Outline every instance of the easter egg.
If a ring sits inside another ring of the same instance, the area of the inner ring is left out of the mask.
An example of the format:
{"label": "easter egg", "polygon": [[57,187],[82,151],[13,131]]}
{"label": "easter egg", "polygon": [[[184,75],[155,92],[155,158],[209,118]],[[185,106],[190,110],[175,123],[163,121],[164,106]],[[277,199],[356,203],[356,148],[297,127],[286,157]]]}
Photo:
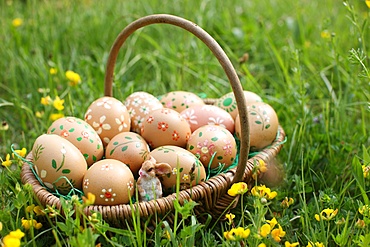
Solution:
{"label": "easter egg", "polygon": [[190,137],[191,131],[189,124],[186,121],[180,114],[174,110],[166,108],[163,108],[152,111],[145,120],[141,129],[141,135],[147,142],[152,149],[160,146],[167,145],[173,145],[181,147],[185,147],[188,139]]}
{"label": "easter egg", "polygon": [[[277,133],[279,124],[277,115],[275,111],[269,104],[261,102],[255,102],[247,107],[248,116],[250,128],[250,141],[251,151],[258,151],[264,148],[269,145],[275,140]],[[236,136],[240,137],[241,126],[240,125],[239,115],[238,114],[235,123]]]}
{"label": "easter egg", "polygon": [[81,190],[83,177],[87,169],[87,164],[85,159],[80,150],[70,142],[64,138],[54,134],[43,134],[36,139],[33,145],[32,153],[34,168],[37,175],[46,187],[52,190],[57,191],[63,194],[66,194],[73,188]]}
{"label": "easter egg", "polygon": [[106,148],[106,158],[119,160],[127,165],[136,177],[142,164],[148,157],[150,150],[148,145],[144,139],[139,134],[132,132],[123,132],[112,138],[112,139],[108,144]]}
{"label": "easter egg", "polygon": [[195,105],[197,106],[192,106],[186,109],[181,112],[181,116],[189,123],[192,132],[193,132],[200,127],[206,125],[215,125],[223,127],[230,131],[232,133],[234,133],[234,120],[229,113],[222,109],[216,106],[212,105]]}
{"label": "easter egg", "polygon": [[85,121],[75,117],[63,117],[53,122],[46,132],[49,134],[55,134],[60,136],[66,139],[79,149],[85,158],[87,162],[88,166],[101,159],[104,153],[104,150],[102,142],[99,136],[93,128]]}
{"label": "easter egg", "polygon": [[95,195],[95,205],[114,205],[130,203],[129,202],[134,193],[134,179],[133,175],[131,171],[127,165],[117,160],[111,159],[105,159],[97,162],[92,165],[88,170],[83,178],[83,190],[84,194],[91,193]]}
{"label": "easter egg", "polygon": [[170,145],[166,145],[157,148],[151,151],[150,154],[158,163],[162,162],[167,163],[172,167],[172,172],[164,176],[160,177],[164,191],[167,193],[170,193],[176,191],[176,182],[177,176],[179,176],[180,182],[180,190],[189,188],[198,184],[206,179],[206,173],[204,167],[197,157],[190,152],[183,148],[176,146]]}
{"label": "easter egg", "polygon": [[134,92],[125,99],[124,103],[130,115],[131,121],[131,131],[135,132],[140,134],[142,124],[146,116],[152,111],[158,109],[163,108],[161,102],[154,96],[146,92]]}
{"label": "easter egg", "polygon": [[160,101],[163,105],[165,108],[169,108],[179,112],[183,111],[185,109],[195,105],[203,105],[205,104],[201,98],[195,94],[191,92],[181,91],[173,91],[166,94],[161,97]]}
{"label": "easter egg", "polygon": [[236,142],[233,136],[229,131],[222,127],[213,125],[206,125],[199,128],[193,132],[188,141],[186,149],[195,155],[197,155],[204,166],[213,168],[217,168],[220,166],[226,168],[233,164],[236,158],[237,150]]}
{"label": "easter egg", "polygon": [[105,96],[94,101],[88,108],[84,116],[86,122],[91,125],[98,134],[102,141],[105,147],[113,137],[121,132],[125,132],[130,130],[131,121],[130,116],[124,104],[120,101],[112,97]]}

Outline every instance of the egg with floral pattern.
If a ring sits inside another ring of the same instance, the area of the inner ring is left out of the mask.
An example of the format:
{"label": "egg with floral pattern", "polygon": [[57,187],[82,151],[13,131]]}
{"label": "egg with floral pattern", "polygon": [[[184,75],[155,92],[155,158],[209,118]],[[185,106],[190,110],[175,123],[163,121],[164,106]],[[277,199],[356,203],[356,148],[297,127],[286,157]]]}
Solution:
{"label": "egg with floral pattern", "polygon": [[171,193],[176,191],[176,181],[178,175],[180,179],[180,190],[190,188],[200,183],[206,179],[206,174],[205,169],[203,165],[195,155],[183,148],[176,146],[170,145],[166,145],[157,148],[151,151],[150,154],[158,163],[166,163],[170,165],[172,169],[172,172],[166,175],[160,177],[165,194],[166,193]]}
{"label": "egg with floral pattern", "polygon": [[69,116],[61,118],[53,122],[46,132],[49,134],[56,134],[68,140],[79,149],[85,158],[89,166],[103,157],[104,151],[103,144],[99,136],[96,132],[88,123],[81,119],[74,117]]}
{"label": "egg with floral pattern", "polygon": [[88,108],[85,114],[85,121],[93,127],[98,134],[102,141],[105,147],[113,137],[121,132],[125,132],[130,130],[131,121],[130,116],[124,104],[120,101],[115,98],[111,97],[105,96],[94,101]]}
{"label": "egg with floral pattern", "polygon": [[[238,114],[238,110],[236,101],[235,96],[233,92],[231,92],[224,95],[215,101],[215,105],[225,110],[226,111],[235,119],[237,114]],[[261,102],[263,101],[261,97],[255,93],[253,92],[244,90],[243,92],[245,97],[246,103],[247,105],[251,103],[257,102]]]}
{"label": "egg with floral pattern", "polygon": [[81,190],[82,186],[82,180],[87,170],[87,164],[85,159],[81,152],[70,142],[61,136],[53,134],[43,134],[36,139],[33,145],[32,152],[32,159],[31,161],[34,165],[35,172],[46,187],[54,191],[57,191],[62,194],[67,194],[73,188]]}
{"label": "egg with floral pattern", "polygon": [[[251,151],[258,151],[266,147],[272,143],[276,139],[279,124],[278,117],[275,111],[272,106],[266,103],[260,102],[256,102],[247,106],[248,117],[250,128],[250,141]],[[235,122],[236,137],[240,137],[241,126],[240,125],[239,115],[237,115]]]}
{"label": "egg with floral pattern", "polygon": [[174,110],[167,108],[163,108],[152,111],[145,120],[141,129],[141,135],[146,141],[152,149],[160,146],[167,145],[173,145],[181,147],[185,147],[186,143],[190,136],[191,130],[189,125],[185,119],[179,113]]}
{"label": "egg with floral pattern", "polygon": [[203,105],[205,104],[203,100],[198,96],[195,94],[191,92],[181,91],[173,91],[166,94],[161,97],[160,101],[163,105],[163,107],[172,109],[178,112],[184,111],[183,110],[195,105]]}
{"label": "egg with floral pattern", "polygon": [[88,170],[85,175],[83,179],[83,190],[84,194],[91,193],[95,196],[95,205],[112,205],[125,204],[129,203],[130,199],[133,195],[135,190],[134,187],[134,177],[131,171],[128,166],[120,161],[112,159],[105,159],[97,162],[92,165]]}
{"label": "egg with floral pattern", "polygon": [[181,112],[181,116],[189,123],[192,132],[193,132],[200,127],[206,125],[215,125],[223,127],[230,131],[232,133],[234,133],[234,120],[229,113],[222,109],[216,106],[212,105],[200,105],[196,106],[193,106],[186,109]]}
{"label": "egg with floral pattern", "polygon": [[199,128],[193,132],[188,141],[186,149],[198,157],[205,167],[211,167],[212,169],[221,167],[222,168],[226,168],[233,164],[236,158],[237,150],[236,142],[232,134],[226,129],[222,127],[214,125],[206,125]]}
{"label": "egg with floral pattern", "polygon": [[140,133],[143,121],[150,112],[157,109],[163,108],[161,102],[154,96],[146,92],[134,92],[125,99],[124,103],[130,115],[131,119],[131,131],[141,134]]}

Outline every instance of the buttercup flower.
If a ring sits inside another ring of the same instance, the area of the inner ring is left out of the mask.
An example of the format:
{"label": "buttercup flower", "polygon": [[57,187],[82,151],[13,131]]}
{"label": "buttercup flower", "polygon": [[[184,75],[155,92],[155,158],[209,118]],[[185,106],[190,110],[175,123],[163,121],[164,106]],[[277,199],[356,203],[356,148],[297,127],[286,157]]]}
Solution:
{"label": "buttercup flower", "polygon": [[95,201],[96,198],[95,195],[89,192],[88,192],[86,196],[88,197],[82,196],[84,197],[82,197],[84,205],[89,206],[89,205],[93,205]]}
{"label": "buttercup flower", "polygon": [[318,242],[312,243],[314,242],[308,242],[307,246],[305,247],[325,247],[323,243]]}
{"label": "buttercup flower", "polygon": [[15,18],[14,20],[13,18],[12,24],[14,27],[18,27],[22,25],[23,24],[23,20],[20,18]]}
{"label": "buttercup flower", "polygon": [[257,196],[261,198],[263,197],[264,198],[271,200],[277,196],[277,192],[276,191],[272,191],[264,185],[260,186],[257,186],[253,187],[251,191],[252,195]]}
{"label": "buttercup flower", "polygon": [[81,80],[80,75],[74,72],[75,71],[67,70],[65,74],[68,80],[69,80],[69,84],[72,86],[75,86],[81,82]]}
{"label": "buttercup flower", "polygon": [[370,166],[368,166],[362,165],[363,174],[364,178],[367,178],[369,175],[370,170]]}
{"label": "buttercup flower", "polygon": [[6,158],[4,162],[1,158],[2,162],[2,165],[6,167],[9,167],[12,163],[12,161],[10,159],[10,154],[8,154],[7,153]]}
{"label": "buttercup flower", "polygon": [[271,233],[271,235],[276,242],[280,242],[281,241],[281,237],[284,237],[286,233],[287,232],[283,231],[282,226],[281,228],[280,224],[278,224],[278,228],[273,229]]}
{"label": "buttercup flower", "polygon": [[12,231],[7,235],[3,238],[2,243],[3,241],[3,247],[19,247],[21,243],[20,240],[20,239],[24,237],[26,235],[19,229],[15,230],[17,231]]}
{"label": "buttercup flower", "polygon": [[290,208],[288,207],[294,203],[294,199],[292,198],[285,197],[283,201],[281,203],[281,207],[286,208]]}
{"label": "buttercup flower", "polygon": [[321,215],[315,214],[315,216],[314,216],[317,221],[320,221],[322,219],[328,221],[332,219],[337,215],[338,211],[338,209],[335,209],[337,210],[327,208],[327,209],[322,210],[320,214]]}
{"label": "buttercup flower", "polygon": [[64,117],[64,114],[60,113],[55,113],[50,115],[50,120],[55,121],[56,120]]}
{"label": "buttercup flower", "polygon": [[52,75],[58,74],[57,73],[57,69],[52,67],[52,68],[49,69],[49,73]]}
{"label": "buttercup flower", "polygon": [[365,2],[368,8],[370,8],[370,0],[366,0]]}
{"label": "buttercup flower", "polygon": [[40,104],[47,106],[45,105],[50,105],[52,101],[51,97],[49,96],[45,96],[47,97],[42,97],[40,102],[42,103]]}
{"label": "buttercup flower", "polygon": [[285,242],[285,247],[294,247],[299,246],[299,243],[298,242],[292,243],[291,243],[288,241]]}
{"label": "buttercup flower", "polygon": [[229,231],[224,232],[224,237],[228,240],[234,241],[236,240],[238,241],[242,239],[248,238],[248,237],[250,233],[250,229],[245,229],[242,227],[236,227],[238,228],[233,228]]}
{"label": "buttercup flower", "polygon": [[25,148],[20,149],[22,150],[15,150],[15,154],[16,152],[19,156],[24,157],[25,157],[27,153],[27,149]]}
{"label": "buttercup flower", "polygon": [[267,236],[271,231],[271,226],[269,224],[266,224],[262,225],[262,226],[260,230],[260,235],[265,238],[267,237]]}
{"label": "buttercup flower", "polygon": [[27,220],[23,218],[22,219],[22,226],[26,229],[24,230],[28,230],[32,227],[36,229],[40,229],[42,226],[43,225],[35,220],[36,219]]}
{"label": "buttercup flower", "polygon": [[64,108],[63,103],[64,105],[64,99],[60,99],[59,96],[56,96],[55,101],[54,99],[53,104],[54,108],[58,110],[59,111],[63,110]]}
{"label": "buttercup flower", "polygon": [[273,229],[278,223],[275,217],[274,217],[270,220],[266,220],[266,223],[267,221],[270,225],[271,229]]}
{"label": "buttercup flower", "polygon": [[324,39],[330,39],[331,35],[329,31],[327,30],[323,30],[320,35],[322,35],[320,36]]}
{"label": "buttercup flower", "polygon": [[231,213],[229,213],[224,216],[228,219],[230,225],[232,223],[234,218],[235,218],[235,215]]}
{"label": "buttercup flower", "polygon": [[231,196],[237,196],[235,195],[241,194],[241,195],[247,192],[248,191],[248,187],[246,183],[244,182],[240,182],[238,183],[234,183],[228,191],[227,193]]}

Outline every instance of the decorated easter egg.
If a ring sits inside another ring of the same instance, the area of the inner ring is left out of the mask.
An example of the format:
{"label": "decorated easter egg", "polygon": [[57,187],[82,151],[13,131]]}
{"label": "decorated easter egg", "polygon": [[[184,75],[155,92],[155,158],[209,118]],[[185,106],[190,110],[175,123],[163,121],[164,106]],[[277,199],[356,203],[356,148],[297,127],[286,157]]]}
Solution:
{"label": "decorated easter egg", "polygon": [[198,157],[204,166],[214,168],[223,167],[221,168],[226,168],[233,164],[236,158],[237,150],[236,142],[233,136],[229,131],[222,127],[214,125],[206,125],[199,128],[193,132],[188,141],[186,149]]}
{"label": "decorated easter egg", "polygon": [[189,124],[186,121],[177,111],[167,108],[163,108],[152,111],[145,120],[141,129],[141,135],[147,142],[151,148],[154,148],[165,145],[173,145],[181,147],[185,147],[188,139],[190,137],[191,131]]}
{"label": "decorated easter egg", "polygon": [[53,122],[46,132],[49,134],[56,134],[66,139],[79,149],[85,158],[87,162],[88,166],[101,159],[104,153],[104,150],[102,142],[99,136],[93,128],[85,121],[75,117],[63,117]]}
{"label": "decorated easter egg", "polygon": [[162,186],[165,192],[170,193],[176,191],[176,182],[177,176],[179,176],[180,182],[180,190],[184,189],[189,188],[198,184],[206,179],[206,175],[205,168],[196,156],[190,152],[183,148],[177,147],[179,146],[165,145],[157,148],[151,151],[150,155],[158,162],[168,163],[172,168],[172,172],[166,175],[161,177]]}
{"label": "decorated easter egg", "polygon": [[125,99],[124,104],[128,110],[131,120],[131,131],[135,132],[140,134],[142,124],[146,116],[152,111],[158,109],[163,108],[163,107],[160,101],[154,96],[146,92],[135,92],[131,94]]}
{"label": "decorated easter egg", "polygon": [[62,194],[66,194],[73,188],[81,190],[83,177],[87,169],[87,164],[85,159],[81,152],[70,142],[61,136],[53,134],[43,134],[36,139],[33,145],[32,152],[33,162],[36,173],[46,187],[52,190],[57,191]]}
{"label": "decorated easter egg", "polygon": [[[216,100],[215,105],[225,110],[235,119],[237,114],[238,114],[238,110],[236,101],[235,96],[233,92],[231,92],[224,95],[218,99]],[[262,102],[262,98],[260,96],[253,92],[249,91],[243,91],[247,105],[251,103],[258,102]]]}
{"label": "decorated easter egg", "polygon": [[[275,111],[269,104],[261,102],[255,102],[247,107],[249,123],[250,127],[250,141],[251,151],[257,151],[262,149],[271,144],[275,140],[277,133],[279,123],[277,115]],[[240,132],[241,130],[239,116],[238,114],[235,123],[236,136],[240,138]]]}
{"label": "decorated easter egg", "polygon": [[134,177],[131,171],[128,166],[120,161],[112,159],[105,159],[97,162],[92,165],[88,170],[85,175],[83,179],[83,190],[84,194],[90,193],[94,194],[96,198],[94,203],[97,205],[113,205],[124,204],[129,203],[130,199],[133,195],[134,191]]}
{"label": "decorated easter egg", "polygon": [[229,113],[222,109],[214,105],[196,105],[198,106],[193,106],[186,109],[181,112],[182,117],[189,123],[192,132],[193,132],[200,127],[206,125],[217,125],[225,128],[234,134],[234,120]]}
{"label": "decorated easter egg", "polygon": [[106,158],[119,160],[129,166],[130,170],[132,171],[134,175],[137,175],[140,168],[142,164],[148,157],[150,150],[148,145],[142,136],[136,133],[132,132],[122,132],[111,139],[106,148]]}
{"label": "decorated easter egg", "polygon": [[178,112],[180,112],[187,108],[188,108],[194,105],[203,105],[205,104],[201,98],[195,94],[191,92],[181,91],[174,91],[166,94],[161,97],[160,102],[162,103],[164,107],[172,109]]}
{"label": "decorated easter egg", "polygon": [[120,101],[112,97],[105,96],[94,101],[88,108],[85,114],[85,121],[93,127],[98,134],[102,141],[105,147],[113,137],[119,133],[129,131],[131,123],[130,116],[124,104]]}

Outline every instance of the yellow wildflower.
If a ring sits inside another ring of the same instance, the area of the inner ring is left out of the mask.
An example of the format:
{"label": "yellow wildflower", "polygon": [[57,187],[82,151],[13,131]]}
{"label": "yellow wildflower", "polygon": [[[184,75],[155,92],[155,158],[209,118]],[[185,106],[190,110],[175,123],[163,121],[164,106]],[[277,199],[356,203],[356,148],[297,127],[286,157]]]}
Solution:
{"label": "yellow wildflower", "polygon": [[305,247],[315,247],[313,246],[318,247],[325,247],[323,243],[318,242],[312,243],[314,242],[308,242],[307,246]]}
{"label": "yellow wildflower", "polygon": [[228,219],[230,225],[232,223],[234,218],[235,218],[235,215],[231,213],[229,213],[224,216]]}
{"label": "yellow wildflower", "polygon": [[54,121],[63,117],[64,117],[64,114],[60,113],[55,113],[50,115],[50,120]]}
{"label": "yellow wildflower", "polygon": [[368,8],[370,8],[370,0],[366,0],[365,2]]}
{"label": "yellow wildflower", "polygon": [[299,246],[299,243],[298,242],[292,243],[291,243],[288,241],[285,242],[285,247],[294,247]]}
{"label": "yellow wildflower", "polygon": [[22,150],[15,150],[15,154],[16,152],[19,156],[24,157],[25,157],[27,153],[27,149],[25,148],[20,149]]}
{"label": "yellow wildflower", "polygon": [[32,227],[36,229],[40,229],[42,226],[42,224],[37,222],[35,219],[27,220],[23,218],[22,219],[22,226],[26,229],[24,230],[28,230]]}
{"label": "yellow wildflower", "polygon": [[0,231],[2,231],[3,227],[3,223],[1,221],[0,223]]}
{"label": "yellow wildflower", "polygon": [[320,214],[321,215],[315,214],[315,216],[314,216],[317,221],[320,221],[322,219],[328,221],[332,219],[337,215],[338,211],[338,209],[335,209],[337,210],[327,208],[327,209],[322,210]]}
{"label": "yellow wildflower", "polygon": [[10,154],[7,154],[6,157],[5,161],[2,160],[2,165],[6,167],[9,167],[12,163],[12,161],[10,159]]}
{"label": "yellow wildflower", "polygon": [[259,163],[258,168],[260,172],[265,173],[267,171],[267,167],[265,162],[263,160],[259,160]]}
{"label": "yellow wildflower", "polygon": [[84,205],[86,206],[93,205],[95,201],[96,198],[95,195],[89,192],[87,193],[87,197],[84,196],[82,197]]}
{"label": "yellow wildflower", "polygon": [[257,246],[258,247],[266,247],[266,244],[264,243],[262,243]]}
{"label": "yellow wildflower", "polygon": [[81,82],[81,80],[80,75],[74,72],[75,71],[67,70],[65,74],[68,80],[69,80],[69,84],[72,86],[75,86]]}
{"label": "yellow wildflower", "polygon": [[330,39],[331,35],[329,31],[327,30],[323,30],[320,35],[322,35],[320,36],[324,39]]}
{"label": "yellow wildflower", "polygon": [[25,234],[19,229],[15,230],[17,231],[12,231],[2,239],[3,245],[3,247],[19,247],[21,243],[20,240]]}
{"label": "yellow wildflower", "polygon": [[239,240],[247,238],[250,234],[250,229],[245,229],[242,227],[236,227],[238,228],[233,228],[229,231],[224,232],[224,237],[228,240],[234,241],[235,240]]}
{"label": "yellow wildflower", "polygon": [[49,69],[49,73],[52,75],[58,74],[57,73],[57,69],[52,67],[52,68]]}
{"label": "yellow wildflower", "polygon": [[264,185],[260,186],[254,186],[251,191],[252,195],[257,196],[262,198],[263,197],[267,199],[271,200],[277,196],[277,192],[275,191],[271,191],[270,188],[269,188]]}
{"label": "yellow wildflower", "polygon": [[35,115],[37,118],[43,118],[41,117],[45,114],[44,113],[43,111],[39,112],[41,111],[37,111],[36,110]]}
{"label": "yellow wildflower", "polygon": [[240,182],[238,183],[234,183],[228,191],[227,193],[231,196],[237,196],[235,195],[241,194],[241,195],[247,192],[248,191],[248,187],[246,183],[244,182]]}
{"label": "yellow wildflower", "polygon": [[271,231],[271,226],[269,224],[266,224],[262,225],[262,226],[260,230],[260,235],[265,238],[267,237],[267,236]]}
{"label": "yellow wildflower", "polygon": [[358,219],[358,220],[355,224],[356,227],[361,229],[365,228],[366,224],[364,220]]}
{"label": "yellow wildflower", "polygon": [[275,225],[279,224],[278,223],[275,217],[274,217],[270,220],[266,220],[266,222],[268,222],[272,230],[275,226]]}
{"label": "yellow wildflower", "polygon": [[292,198],[285,197],[283,201],[281,203],[281,207],[284,208],[289,208],[291,204],[292,205],[294,203],[294,199]]}
{"label": "yellow wildflower", "polygon": [[370,168],[370,166],[368,166],[362,165],[363,174],[364,178],[367,178],[369,174]]}
{"label": "yellow wildflower", "polygon": [[63,103],[64,105],[64,100],[59,98],[59,96],[56,96],[55,101],[54,99],[53,104],[54,108],[58,110],[59,111],[63,110],[64,108]]}
{"label": "yellow wildflower", "polygon": [[23,20],[20,18],[15,18],[14,20],[13,18],[12,24],[14,27],[18,27],[22,25],[23,24]]}
{"label": "yellow wildflower", "polygon": [[281,241],[281,237],[284,237],[286,233],[287,232],[283,231],[282,226],[281,228],[280,224],[278,224],[278,228],[274,229],[271,231],[271,235],[276,242],[280,242]]}
{"label": "yellow wildflower", "polygon": [[49,97],[51,96],[45,96],[47,97],[42,97],[40,102],[41,102],[42,105],[50,105],[52,101],[53,100]]}

